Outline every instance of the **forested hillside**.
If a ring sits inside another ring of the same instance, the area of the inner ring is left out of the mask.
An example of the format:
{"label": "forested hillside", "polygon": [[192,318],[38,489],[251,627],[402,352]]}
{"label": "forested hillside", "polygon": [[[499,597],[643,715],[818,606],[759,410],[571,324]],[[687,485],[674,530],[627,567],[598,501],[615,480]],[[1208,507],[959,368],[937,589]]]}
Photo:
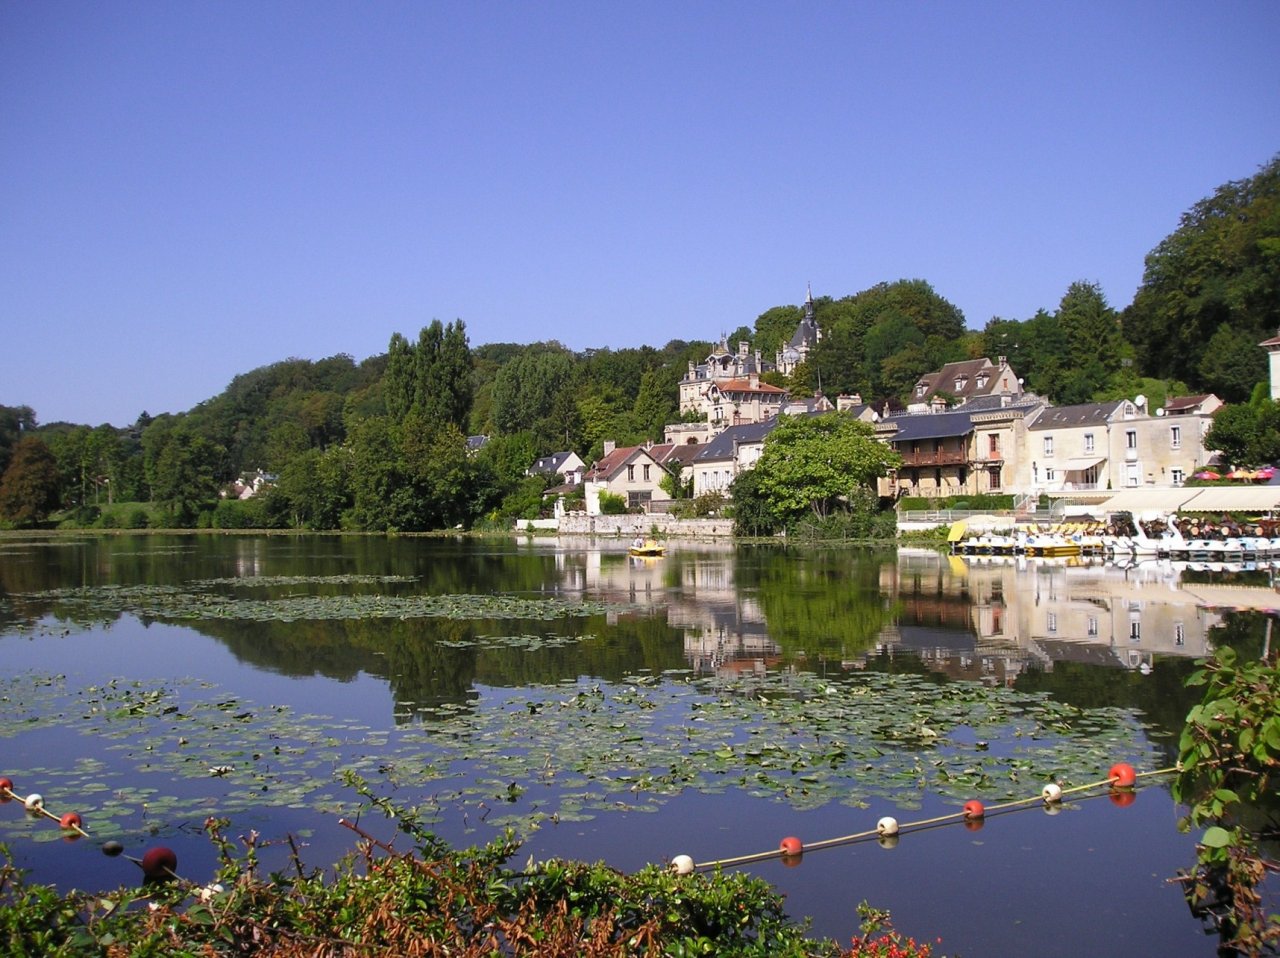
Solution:
{"label": "forested hillside", "polygon": [[[411,338],[392,332],[386,354],[357,363],[343,354],[318,361],[289,359],[236,376],[222,393],[183,413],[141,417],[129,428],[38,422],[38,409],[0,405],[0,522],[31,526],[64,509],[82,523],[251,526],[364,530],[445,528],[538,511],[544,482],[523,476],[534,457],[571,449],[591,463],[609,439],[623,446],[661,437],[664,424],[679,420],[677,385],[690,363],[703,361],[714,344],[709,338],[622,349],[573,351],[556,342],[471,345],[463,321],[433,322]],[[1144,279],[1131,304],[1119,312],[1088,279],[1072,283],[1058,303],[1027,317],[991,317],[980,330],[970,330],[962,313],[923,279],[900,280],[813,302],[822,340],[793,375],[765,374],[794,395],[857,393],[877,407],[901,405],[920,376],[956,359],[1004,356],[1029,389],[1061,405],[1145,393],[1157,407],[1166,395],[1207,392],[1243,405],[1266,377],[1266,355],[1257,345],[1280,330],[1280,160],[1279,155],[1253,177],[1223,185],[1188,210],[1175,230],[1147,255]],[[778,305],[724,337],[732,350],[743,340],[770,363],[795,331],[804,313],[799,305]],[[1278,421],[1268,397],[1256,396],[1248,411],[1225,419],[1250,436]],[[218,497],[231,482],[260,474],[267,476],[270,492],[243,503]],[[118,501],[148,504],[124,516],[112,509]],[[720,330],[689,329],[689,336],[719,337]],[[489,440],[469,449],[468,436]]]}

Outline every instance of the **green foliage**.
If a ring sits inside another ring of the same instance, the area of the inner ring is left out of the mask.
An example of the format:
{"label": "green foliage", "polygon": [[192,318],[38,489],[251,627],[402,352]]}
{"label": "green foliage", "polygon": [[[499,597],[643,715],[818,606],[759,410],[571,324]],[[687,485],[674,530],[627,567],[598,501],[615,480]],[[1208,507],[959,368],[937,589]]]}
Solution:
{"label": "green foliage", "polygon": [[919,373],[962,358],[965,323],[962,311],[937,294],[924,280],[902,280],[892,283],[883,283],[836,302],[826,298],[815,300],[815,317],[824,335],[809,357],[806,381],[812,388],[819,380],[826,394],[858,392],[870,398],[891,396],[912,384]]}
{"label": "green foliage", "polygon": [[940,509],[962,509],[986,512],[1011,511],[1016,503],[1013,495],[975,493],[937,498],[904,496],[897,500],[897,507],[901,512],[924,511],[934,511]]}
{"label": "green foliage", "polygon": [[13,447],[8,466],[0,477],[0,517],[17,526],[32,526],[42,521],[57,507],[60,486],[56,460],[45,443],[35,436],[23,436]]}
{"label": "green foliage", "polygon": [[192,525],[200,509],[216,497],[218,480],[216,470],[221,451],[206,439],[185,425],[174,425],[156,420],[143,435],[143,446],[147,458],[149,482],[155,500],[166,508],[171,526],[180,528]]}
{"label": "green foliage", "polygon": [[468,424],[473,399],[472,360],[463,322],[458,320],[445,326],[437,319],[421,330],[416,344],[410,344],[400,333],[393,334],[389,347],[387,364],[383,382],[383,394],[388,414],[399,421],[414,412],[430,422],[452,424],[460,429]]}
{"label": "green foliage", "polygon": [[[1175,788],[1178,799],[1189,804],[1193,821],[1221,818],[1235,803],[1254,804],[1275,797],[1275,779],[1280,769],[1280,668],[1266,662],[1240,660],[1233,648],[1224,647],[1186,682],[1190,687],[1204,686],[1203,701],[1189,712],[1179,747],[1182,773]],[[1211,791],[1205,788],[1206,779],[1215,786]]]}
{"label": "green foliage", "polygon": [[773,513],[791,522],[810,512],[821,519],[837,508],[845,509],[850,496],[863,487],[873,487],[877,479],[901,461],[885,444],[875,439],[872,427],[845,414],[828,413],[818,416],[783,416],[765,441],[763,453],[753,472],[757,473],[758,492],[767,500]]}
{"label": "green foliage", "polygon": [[517,518],[534,519],[541,517],[548,508],[548,504],[544,501],[543,494],[547,487],[547,480],[541,476],[531,476],[523,479],[504,497],[498,512],[499,516],[511,519]]}
{"label": "green foliage", "polygon": [[494,426],[501,433],[529,432],[533,434],[539,449],[572,447],[566,439],[577,430],[576,388],[579,380],[579,368],[572,355],[558,343],[532,345],[500,369],[494,378],[492,392],[492,414]]}
{"label": "green foliage", "polygon": [[693,486],[693,479],[692,475],[685,477],[683,467],[680,462],[673,460],[667,464],[667,468],[659,478],[659,486],[672,500],[688,499],[692,496]]}
{"label": "green foliage", "polygon": [[[1280,170],[1280,154],[1248,179],[1228,182],[1184,213],[1176,230],[1166,238],[1147,256],[1143,281],[1124,317],[1124,335],[1134,346],[1144,374],[1183,379],[1196,389],[1222,388],[1222,398],[1240,402],[1248,395],[1231,371],[1232,362],[1260,377],[1265,370],[1257,343],[1274,336],[1280,322]],[[1227,331],[1219,342],[1246,343],[1247,350],[1223,355],[1212,341],[1223,329]]]}
{"label": "green foliage", "polygon": [[601,515],[618,515],[628,513],[627,500],[621,495],[612,493],[606,490],[601,490],[599,494],[599,503]]}
{"label": "green foliage", "polygon": [[781,896],[761,879],[739,872],[681,876],[655,865],[627,875],[605,865],[555,860],[530,862],[517,872],[505,865],[520,846],[508,835],[466,850],[453,850],[426,829],[418,809],[393,806],[355,776],[347,780],[415,846],[406,852],[343,820],[363,840],[362,853],[339,862],[330,874],[307,868],[295,854],[290,874],[261,875],[256,836],[249,836],[240,848],[222,833],[228,823],[211,819],[204,826],[221,862],[214,882],[202,888],[180,881],[91,894],[59,891],[30,883],[0,846],[0,938],[6,954],[75,957],[108,954],[178,958],[241,953],[292,958],[315,954],[350,955],[446,954],[474,958],[496,954],[535,956],[618,956],[637,954],[774,956],[841,955],[835,942],[805,938],[805,926],[786,917]]}
{"label": "green foliage", "polygon": [[[1278,810],[1276,781],[1280,771],[1280,671],[1275,662],[1241,660],[1230,646],[1222,648],[1186,681],[1189,687],[1204,687],[1202,701],[1189,711],[1179,744],[1179,775],[1173,786],[1174,798],[1189,808],[1188,824],[1206,828],[1201,837],[1198,868],[1193,875],[1185,877],[1186,893],[1194,911],[1216,915],[1226,944],[1249,954],[1258,954],[1280,943],[1280,916],[1267,916],[1259,888],[1268,870],[1277,866],[1267,862],[1261,849],[1262,833],[1246,824],[1251,817],[1273,820]],[[1225,903],[1230,911],[1224,916],[1213,911]]]}
{"label": "green foliage", "polygon": [[277,525],[269,516],[266,497],[255,497],[247,500],[229,499],[220,499],[210,515],[210,524],[213,529],[261,529],[272,528]]}
{"label": "green foliage", "polygon": [[804,316],[804,310],[798,306],[775,306],[761,313],[755,321],[752,339],[764,359],[771,361],[776,355],[790,340]]}
{"label": "green foliage", "polygon": [[8,466],[13,449],[24,433],[28,433],[35,429],[36,423],[35,411],[28,406],[13,407],[0,405],[0,476]]}
{"label": "green foliage", "polygon": [[854,491],[847,497],[844,509],[824,516],[806,515],[791,529],[791,534],[800,542],[863,542],[893,539],[896,535],[896,515],[892,509],[881,509],[878,498],[868,489],[862,488]]}
{"label": "green foliage", "polygon": [[1280,404],[1267,398],[1256,404],[1236,404],[1225,406],[1215,414],[1212,425],[1205,437],[1206,448],[1217,449],[1231,466],[1260,466],[1280,461]]}
{"label": "green foliage", "polygon": [[664,426],[675,418],[678,405],[678,380],[667,371],[652,369],[645,372],[640,379],[638,392],[632,412],[633,420],[644,439],[660,440],[663,436]]}
{"label": "green foliage", "polygon": [[734,534],[743,537],[761,537],[774,535],[785,527],[784,517],[778,514],[770,500],[762,490],[758,470],[754,469],[737,474],[730,487],[731,497],[730,509],[734,520]]}
{"label": "green foliage", "polygon": [[902,936],[893,926],[890,912],[874,908],[865,900],[857,906],[861,934],[853,939],[850,953],[851,958],[928,958],[934,953],[931,943],[917,942],[914,938]]}
{"label": "green foliage", "polygon": [[317,530],[333,530],[341,527],[343,516],[353,503],[351,467],[353,459],[350,448],[331,447],[325,450],[310,449],[285,466],[276,483],[267,493],[267,509],[269,516],[284,516],[283,524],[290,527]]}

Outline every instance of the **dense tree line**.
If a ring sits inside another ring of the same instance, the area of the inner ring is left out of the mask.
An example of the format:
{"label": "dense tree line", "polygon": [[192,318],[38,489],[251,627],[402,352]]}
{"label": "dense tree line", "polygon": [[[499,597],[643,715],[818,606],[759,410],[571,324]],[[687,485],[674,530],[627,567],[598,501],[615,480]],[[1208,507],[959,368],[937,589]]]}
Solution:
{"label": "dense tree line", "polygon": [[[212,524],[381,530],[443,528],[538,512],[546,481],[524,475],[534,457],[572,449],[590,463],[610,440],[626,445],[661,439],[664,424],[678,420],[678,384],[690,363],[704,360],[714,344],[707,341],[575,352],[555,341],[470,345],[463,322],[436,322],[422,328],[414,341],[395,332],[385,354],[357,363],[344,354],[316,361],[289,359],[235,377],[222,393],[182,414],[143,415],[128,428],[37,422],[35,409],[0,405],[0,522],[31,525],[65,509],[79,522],[121,521],[112,511],[119,502],[147,504],[130,524]],[[1280,160],[1279,155],[1249,179],[1228,183],[1189,209],[1173,232],[1147,256],[1143,282],[1129,307],[1117,312],[1095,282],[1072,282],[1057,305],[1025,318],[992,317],[980,331],[969,330],[959,309],[919,278],[880,284],[840,298],[820,297],[813,304],[822,339],[792,376],[765,375],[796,395],[858,393],[877,406],[903,404],[921,375],[958,359],[1005,357],[1028,389],[1060,405],[1146,394],[1155,408],[1169,395],[1211,391],[1232,403],[1210,437],[1237,463],[1269,461],[1280,454],[1280,410],[1258,386],[1266,377],[1266,356],[1257,344],[1280,330]],[[800,305],[772,306],[725,338],[731,349],[743,340],[769,362],[787,344],[804,314]],[[768,470],[739,489],[740,526],[774,526],[788,510],[775,501],[757,515],[747,501],[768,485]],[[246,503],[218,498],[236,479],[265,473],[270,491]],[[489,440],[477,449],[468,436]]]}

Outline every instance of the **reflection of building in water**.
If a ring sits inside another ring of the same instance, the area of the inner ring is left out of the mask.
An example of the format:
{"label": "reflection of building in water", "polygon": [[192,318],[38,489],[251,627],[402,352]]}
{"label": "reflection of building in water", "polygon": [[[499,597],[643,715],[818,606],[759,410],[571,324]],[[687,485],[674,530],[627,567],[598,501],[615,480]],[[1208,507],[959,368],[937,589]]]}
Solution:
{"label": "reflection of building in water", "polygon": [[236,575],[241,578],[252,578],[263,574],[263,568],[265,561],[265,550],[266,544],[262,539],[245,537],[236,541],[235,557]]}
{"label": "reflection of building in water", "polygon": [[[910,554],[904,552],[899,566],[897,598],[904,611],[896,630],[883,636],[886,648],[909,648],[936,667],[956,677],[1009,683],[1028,666],[1051,669],[1055,662],[1072,661],[1147,671],[1157,656],[1204,656],[1210,653],[1209,631],[1223,622],[1223,610],[1280,608],[1280,593],[1265,585],[1240,585],[1237,573],[1163,561],[1130,567],[1059,560],[965,558]],[[970,618],[967,629],[954,624],[960,609]],[[917,628],[923,618],[932,618],[933,629]],[[971,636],[973,645],[965,647],[963,634]]]}
{"label": "reflection of building in water", "polygon": [[682,563],[679,591],[668,611],[668,623],[684,632],[684,655],[695,670],[724,674],[751,671],[759,672],[780,661],[780,647],[769,635],[763,612],[754,596],[741,593],[734,578],[734,560],[732,555],[708,556],[699,554],[695,561]]}
{"label": "reflection of building in water", "polygon": [[[727,673],[762,670],[780,661],[780,647],[769,636],[762,610],[754,596],[741,594],[734,575],[735,557],[731,547],[718,548],[700,543],[696,551],[673,551],[664,559],[646,559],[627,555],[626,542],[589,540],[576,537],[534,540],[535,545],[542,542],[556,565],[561,592],[635,607],[648,614],[665,610],[668,625],[683,632],[685,657],[694,670]],[[610,613],[610,620],[615,622],[619,613]]]}
{"label": "reflection of building in water", "polygon": [[[881,565],[879,590],[894,610],[894,622],[882,631],[872,654],[908,653],[952,678],[1010,685],[1028,668],[1051,670],[1056,662],[1072,661],[1143,671],[1149,670],[1156,656],[1204,657],[1211,652],[1210,630],[1222,623],[1225,609],[1280,609],[1280,593],[1257,577],[1257,585],[1243,585],[1239,576],[1166,560],[1126,568],[1101,562],[944,556],[932,551],[902,549],[897,562]],[[674,552],[663,560],[634,559],[625,554],[625,543],[569,539],[549,541],[548,559],[555,558],[562,593],[597,598],[648,614],[665,614],[667,623],[684,634],[685,658],[694,669],[727,673],[761,670],[782,660],[756,592],[742,588],[735,575],[737,558],[731,550]],[[841,663],[846,669],[865,666],[866,657]]]}

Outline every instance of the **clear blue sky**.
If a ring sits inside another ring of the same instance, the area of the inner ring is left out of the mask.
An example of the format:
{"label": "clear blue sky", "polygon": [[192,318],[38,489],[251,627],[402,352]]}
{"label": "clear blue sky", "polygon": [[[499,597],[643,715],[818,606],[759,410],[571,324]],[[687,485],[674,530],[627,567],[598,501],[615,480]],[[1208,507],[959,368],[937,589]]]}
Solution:
{"label": "clear blue sky", "polygon": [[1099,282],[1113,307],[1126,307],[1141,280],[1144,256],[1177,226],[1180,215],[1222,183],[1251,176],[1280,149],[1280,3],[1271,0],[1120,2],[611,2],[62,2],[3,0],[0,16],[0,404],[33,406],[40,422],[131,423],[140,412],[180,412],[219,393],[235,375],[284,358],[382,354],[395,331],[411,337],[432,319],[464,321],[472,344],[556,339],[575,349],[714,338],[812,290],[835,298],[896,278],[925,278],[979,330],[993,315],[1019,320],[1056,305],[1072,280]]}

